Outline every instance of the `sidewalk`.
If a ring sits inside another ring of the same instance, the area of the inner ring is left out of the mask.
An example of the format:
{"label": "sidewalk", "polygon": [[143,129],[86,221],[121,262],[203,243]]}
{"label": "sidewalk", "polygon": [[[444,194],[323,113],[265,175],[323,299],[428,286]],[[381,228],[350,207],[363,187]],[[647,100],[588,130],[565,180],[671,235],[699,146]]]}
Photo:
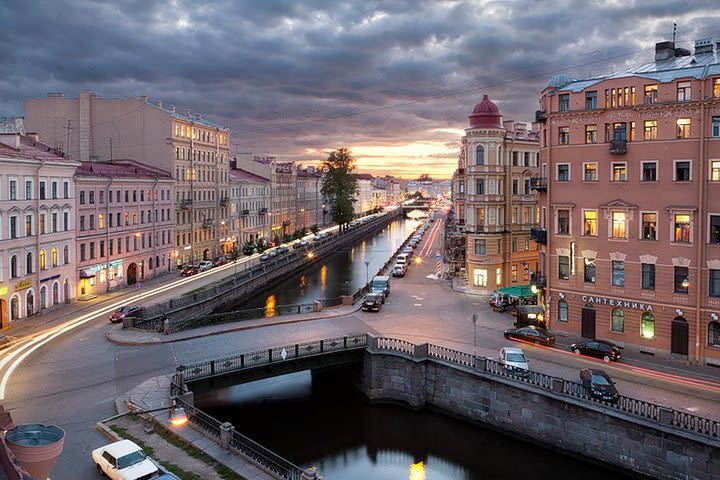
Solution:
{"label": "sidewalk", "polygon": [[117,345],[147,345],[169,343],[239,331],[270,326],[283,325],[315,320],[331,319],[351,315],[361,308],[357,306],[344,306],[311,313],[279,316],[246,320],[239,322],[225,323],[181,331],[167,335],[157,332],[122,328],[122,325],[117,325],[110,329],[107,334],[108,340]]}
{"label": "sidewalk", "polygon": [[463,285],[461,286],[459,277],[456,276],[451,278],[450,285],[452,290],[458,293],[472,295],[480,297],[487,298],[491,297],[493,293],[489,290],[482,290]]}

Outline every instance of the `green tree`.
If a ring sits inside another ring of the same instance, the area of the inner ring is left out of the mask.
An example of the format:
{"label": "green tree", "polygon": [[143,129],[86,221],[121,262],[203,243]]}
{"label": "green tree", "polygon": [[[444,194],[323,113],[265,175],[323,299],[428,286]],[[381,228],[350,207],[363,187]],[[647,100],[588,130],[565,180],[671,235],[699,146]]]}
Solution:
{"label": "green tree", "polygon": [[341,231],[345,230],[347,225],[353,218],[353,206],[358,190],[357,179],[352,175],[355,170],[355,161],[349,148],[341,148],[331,152],[327,159],[322,165],[325,172],[321,191],[323,195],[330,199],[332,217],[334,222],[339,225]]}
{"label": "green tree", "polygon": [[237,273],[237,260],[240,258],[241,254],[241,249],[239,245],[235,244],[234,244],[232,248],[228,253],[228,259],[235,264],[235,273]]}
{"label": "green tree", "polygon": [[258,239],[255,245],[255,247],[258,253],[261,253],[265,251],[268,247],[268,243],[266,239],[265,238],[261,238],[259,239]]}
{"label": "green tree", "polygon": [[317,235],[320,230],[320,227],[317,225],[319,224],[314,224],[310,227],[310,231],[315,235]]}
{"label": "green tree", "polygon": [[253,242],[249,241],[246,241],[242,248],[242,251],[244,255],[252,255],[255,251],[256,246]]}

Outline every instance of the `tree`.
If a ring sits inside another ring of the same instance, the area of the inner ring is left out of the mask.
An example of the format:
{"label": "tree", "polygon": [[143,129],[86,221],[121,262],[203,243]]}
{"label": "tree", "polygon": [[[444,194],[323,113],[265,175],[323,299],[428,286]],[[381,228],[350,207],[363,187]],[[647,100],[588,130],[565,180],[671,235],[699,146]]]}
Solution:
{"label": "tree", "polygon": [[246,241],[242,248],[242,251],[244,255],[252,255],[255,251],[256,246],[253,242],[249,241]]}
{"label": "tree", "polygon": [[240,245],[234,244],[230,251],[228,253],[228,259],[235,264],[235,273],[237,273],[237,263],[236,263],[239,258],[241,254],[241,250],[239,246]]}
{"label": "tree", "polygon": [[321,193],[330,199],[332,217],[334,222],[339,225],[341,231],[345,230],[346,226],[353,219],[353,206],[355,198],[359,191],[357,180],[353,175],[355,168],[355,161],[349,148],[342,148],[332,151],[322,166],[325,173]]}
{"label": "tree", "polygon": [[268,247],[268,243],[266,239],[265,238],[261,238],[259,239],[258,239],[255,245],[255,247],[258,253],[261,253],[265,251]]}
{"label": "tree", "polygon": [[317,225],[319,224],[314,224],[310,227],[310,231],[315,235],[317,235],[320,230],[320,227]]}

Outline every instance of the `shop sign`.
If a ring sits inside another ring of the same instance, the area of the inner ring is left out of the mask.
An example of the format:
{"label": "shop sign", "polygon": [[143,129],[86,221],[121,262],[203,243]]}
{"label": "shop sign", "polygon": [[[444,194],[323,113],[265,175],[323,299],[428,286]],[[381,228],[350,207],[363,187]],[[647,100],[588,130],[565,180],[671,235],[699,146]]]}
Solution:
{"label": "shop sign", "polygon": [[[86,268],[90,271],[94,273],[98,273],[108,267],[108,263],[102,263],[104,264],[99,264]],[[109,263],[110,268],[116,268],[122,266],[124,261],[122,258],[118,260],[114,260]]]}
{"label": "shop sign", "polygon": [[654,307],[651,304],[626,300],[617,298],[602,297],[598,296],[582,295],[581,300],[586,303],[591,303],[607,305],[614,307],[637,309],[645,311],[652,312]]}
{"label": "shop sign", "polygon": [[1,287],[0,288],[0,295],[4,295],[8,293],[8,288],[7,286],[3,286]]}
{"label": "shop sign", "polygon": [[27,289],[31,287],[32,287],[32,280],[30,279],[26,279],[19,282],[15,285],[15,291],[19,291]]}

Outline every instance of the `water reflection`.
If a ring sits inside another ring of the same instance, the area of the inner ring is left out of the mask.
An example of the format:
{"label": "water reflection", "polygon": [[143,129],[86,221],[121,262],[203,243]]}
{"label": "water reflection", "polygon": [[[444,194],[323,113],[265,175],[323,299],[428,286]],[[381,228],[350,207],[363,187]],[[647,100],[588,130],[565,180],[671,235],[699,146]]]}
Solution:
{"label": "water reflection", "polygon": [[327,271],[328,269],[326,264],[323,264],[320,270],[321,291],[324,295],[326,293]]}
{"label": "water reflection", "polygon": [[410,468],[410,475],[409,480],[426,480],[425,468],[423,462],[421,461],[411,465]]}
{"label": "water reflection", "polygon": [[275,314],[275,310],[276,300],[275,295],[270,294],[266,299],[265,302],[265,316],[268,317],[273,317]]}

